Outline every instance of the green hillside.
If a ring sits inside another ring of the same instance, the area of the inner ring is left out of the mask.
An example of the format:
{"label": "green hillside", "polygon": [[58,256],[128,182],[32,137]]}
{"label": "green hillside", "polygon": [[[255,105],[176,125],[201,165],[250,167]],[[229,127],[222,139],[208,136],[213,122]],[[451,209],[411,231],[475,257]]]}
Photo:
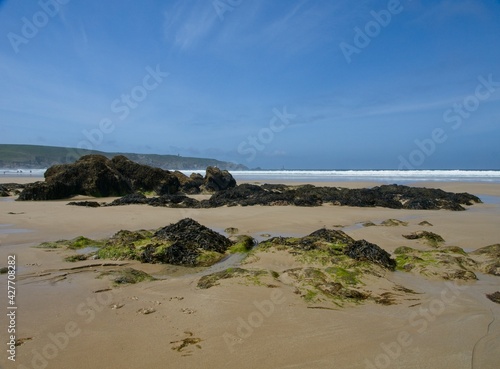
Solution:
{"label": "green hillside", "polygon": [[53,165],[75,162],[80,156],[91,154],[99,154],[111,158],[117,155],[123,155],[136,162],[165,169],[204,169],[208,166],[216,166],[222,169],[235,170],[244,170],[248,168],[243,165],[206,158],[185,157],[173,155],[139,154],[133,153],[112,153],[80,149],[49,146],[27,145],[0,144],[0,168],[11,169],[23,168],[26,169],[38,169],[47,168]]}

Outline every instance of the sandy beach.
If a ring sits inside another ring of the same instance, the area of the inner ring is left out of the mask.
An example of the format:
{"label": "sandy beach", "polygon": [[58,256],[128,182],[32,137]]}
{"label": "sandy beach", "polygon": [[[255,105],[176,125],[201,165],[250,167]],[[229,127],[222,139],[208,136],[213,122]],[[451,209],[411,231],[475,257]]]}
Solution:
{"label": "sandy beach", "polygon": [[[458,246],[468,252],[500,242],[500,185],[484,183],[429,182],[413,184],[456,192],[468,192],[487,199],[486,203],[473,205],[465,211],[429,210],[402,210],[324,205],[319,207],[273,206],[225,207],[210,209],[178,209],[137,205],[97,208],[67,206],[68,201],[17,202],[10,198],[0,198],[0,266],[6,266],[9,255],[16,255],[16,337],[27,340],[16,348],[16,362],[11,362],[5,349],[0,357],[2,368],[386,368],[453,368],[494,369],[500,360],[500,306],[485,298],[485,294],[500,290],[499,277],[478,273],[478,281],[460,282],[446,281],[398,271],[385,273],[373,288],[383,291],[389,290],[390,286],[401,285],[417,293],[410,296],[403,294],[396,296],[396,303],[388,306],[371,302],[353,306],[338,307],[306,302],[282,279],[269,288],[261,285],[247,285],[232,279],[221,281],[220,285],[207,289],[196,287],[200,276],[179,266],[176,273],[160,264],[143,264],[133,261],[105,261],[111,264],[126,264],[161,279],[113,288],[108,278],[96,278],[99,271],[120,266],[102,266],[103,260],[88,260],[75,263],[64,262],[63,258],[75,252],[69,250],[32,248],[42,242],[83,236],[94,239],[106,238],[121,230],[155,229],[188,217],[222,234],[227,227],[237,227],[239,232],[262,240],[263,234],[301,237],[321,228],[341,229],[354,239],[365,239],[391,253],[400,246],[427,247],[418,241],[404,239],[402,235],[423,229],[418,223],[426,221],[432,224],[432,231],[442,236],[446,246]],[[245,268],[269,269],[281,273],[298,265],[296,259],[284,252],[258,254],[244,262]],[[407,226],[385,227],[381,226],[363,227],[369,221],[378,225],[387,218],[408,222]],[[323,185],[357,188],[377,185],[376,183],[332,182]],[[8,319],[3,313],[0,328],[2,342],[8,343]],[[1,275],[2,305],[7,306],[7,277]],[[1,178],[1,182],[21,182],[20,178]],[[26,183],[41,178],[22,178]],[[110,197],[97,200],[108,203]]]}

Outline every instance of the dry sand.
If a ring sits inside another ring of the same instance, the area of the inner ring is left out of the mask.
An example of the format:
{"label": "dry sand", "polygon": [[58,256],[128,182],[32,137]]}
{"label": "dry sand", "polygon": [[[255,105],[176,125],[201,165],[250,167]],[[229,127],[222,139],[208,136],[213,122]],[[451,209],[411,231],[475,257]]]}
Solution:
{"label": "dry sand", "polygon": [[[302,236],[323,227],[343,226],[343,230],[355,239],[365,239],[391,252],[400,245],[422,247],[418,242],[404,239],[401,235],[423,228],[417,224],[424,219],[433,224],[432,231],[444,237],[446,244],[470,250],[500,242],[500,204],[478,204],[463,212],[439,211],[422,211],[326,206],[314,208],[288,207],[237,207],[210,209],[176,209],[135,206],[92,208],[66,206],[67,201],[23,202],[0,199],[0,212],[0,229],[0,266],[6,266],[8,255],[16,254],[17,264],[16,301],[17,307],[16,338],[32,338],[17,348],[16,363],[9,361],[5,349],[0,354],[0,368],[370,368],[496,368],[500,359],[500,306],[485,298],[485,294],[500,290],[498,277],[479,275],[479,281],[456,285],[401,272],[387,273],[383,283],[401,284],[420,293],[415,301],[403,299],[396,305],[384,306],[373,303],[334,309],[320,309],[305,302],[285,283],[275,288],[243,285],[229,279],[205,291],[197,288],[198,275],[178,273],[165,279],[96,292],[110,288],[110,280],[96,278],[100,266],[74,270],[62,270],[79,265],[96,264],[101,260],[70,263],[62,261],[69,251],[49,251],[30,247],[44,241],[73,238],[81,235],[91,238],[108,237],[121,229],[155,229],[188,216],[220,232],[227,227],[236,227],[243,233],[258,237],[262,234]],[[500,196],[500,184],[432,183],[418,185],[481,195]],[[295,262],[288,254],[265,254],[245,267],[261,267],[281,271],[295,266]],[[378,223],[391,217],[409,222],[407,227],[362,227],[361,223],[368,221]],[[164,266],[129,263],[129,266],[157,275],[164,272]],[[6,315],[2,314],[0,336],[5,347],[8,340]],[[2,305],[7,310],[7,280],[5,274],[1,277]],[[377,184],[329,183],[327,185],[358,187]],[[150,314],[141,314],[141,308],[156,310]],[[5,179],[1,182],[19,182],[18,178]]]}

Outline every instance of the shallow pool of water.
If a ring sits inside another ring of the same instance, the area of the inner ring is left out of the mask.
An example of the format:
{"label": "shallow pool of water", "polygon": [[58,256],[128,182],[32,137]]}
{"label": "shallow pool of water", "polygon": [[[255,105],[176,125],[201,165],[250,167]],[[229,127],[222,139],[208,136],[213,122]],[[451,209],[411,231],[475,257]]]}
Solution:
{"label": "shallow pool of water", "polygon": [[488,195],[478,195],[482,202],[486,204],[496,205],[500,205],[500,196]]}
{"label": "shallow pool of water", "polygon": [[32,230],[21,228],[13,228],[15,227],[11,224],[0,224],[0,234],[13,234],[26,233],[33,232]]}

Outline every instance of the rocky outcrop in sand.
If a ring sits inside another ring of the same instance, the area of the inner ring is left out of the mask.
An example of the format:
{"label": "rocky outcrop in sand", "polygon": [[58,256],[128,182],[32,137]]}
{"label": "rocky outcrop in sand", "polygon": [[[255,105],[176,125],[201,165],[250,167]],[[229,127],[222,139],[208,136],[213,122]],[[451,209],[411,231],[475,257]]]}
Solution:
{"label": "rocky outcrop in sand", "polygon": [[242,184],[233,188],[217,192],[201,206],[206,207],[234,206],[239,205],[245,206],[252,205],[280,205],[317,206],[327,203],[343,206],[374,207],[378,206],[397,209],[424,209],[435,210],[439,209],[456,210],[466,210],[463,206],[482,202],[478,197],[465,193],[456,194],[438,189],[421,188],[398,185],[386,185],[363,189],[353,189],[334,187],[318,187],[311,185],[294,186],[278,185],[264,185],[260,186],[248,184]]}
{"label": "rocky outcrop in sand", "polygon": [[[224,190],[236,186],[236,182],[230,173],[214,167],[208,167],[204,178],[197,174],[188,177],[180,172],[173,172],[136,163],[123,156],[116,156],[110,159],[100,155],[88,155],[71,164],[66,164],[51,166],[45,173],[45,182],[37,182],[27,185],[17,200],[51,200],[68,198],[75,195],[83,195],[99,197],[132,195],[137,192],[146,193],[153,192],[160,196],[171,196],[183,191],[189,194]],[[156,206],[167,206],[172,203],[176,204],[175,199],[165,198],[150,204]],[[137,198],[127,198],[122,201],[112,205],[122,205],[126,203],[136,203]],[[199,205],[192,202],[188,205],[194,207]],[[5,192],[0,188],[1,193]]]}

